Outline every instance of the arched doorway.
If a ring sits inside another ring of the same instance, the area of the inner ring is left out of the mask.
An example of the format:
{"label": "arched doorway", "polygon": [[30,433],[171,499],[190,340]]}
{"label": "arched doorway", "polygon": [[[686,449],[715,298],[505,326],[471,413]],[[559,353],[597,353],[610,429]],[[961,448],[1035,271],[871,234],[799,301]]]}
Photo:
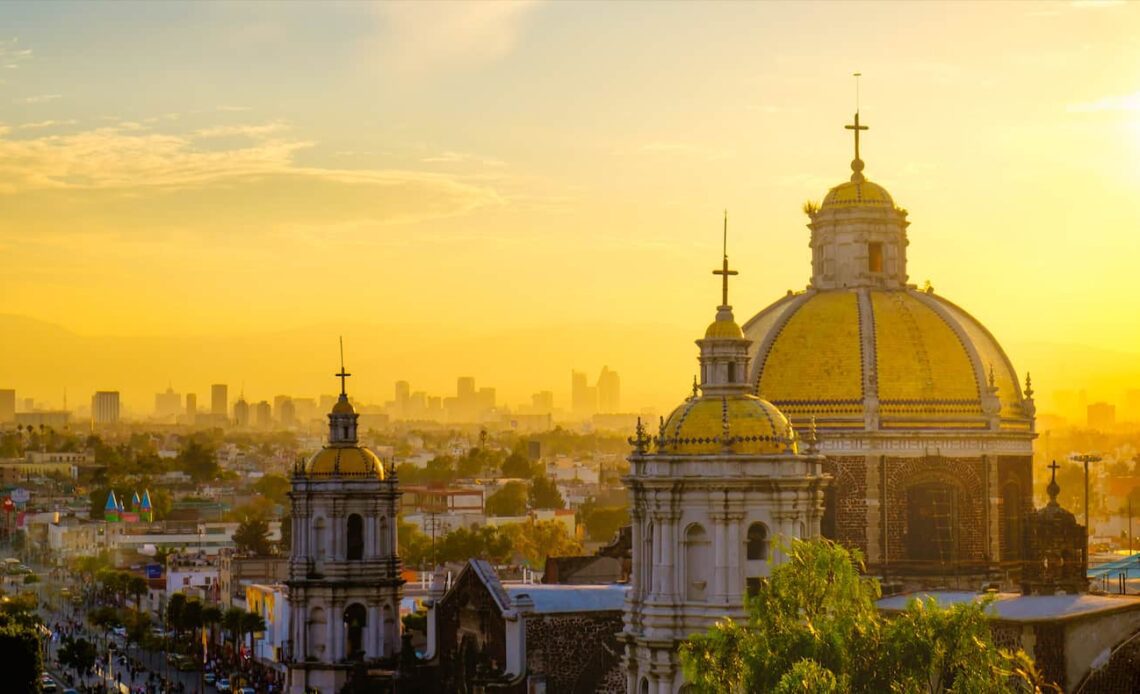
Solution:
{"label": "arched doorway", "polygon": [[361,660],[364,656],[364,631],[366,626],[367,614],[365,607],[358,603],[354,603],[345,608],[344,619],[346,630],[346,658],[350,660]]}

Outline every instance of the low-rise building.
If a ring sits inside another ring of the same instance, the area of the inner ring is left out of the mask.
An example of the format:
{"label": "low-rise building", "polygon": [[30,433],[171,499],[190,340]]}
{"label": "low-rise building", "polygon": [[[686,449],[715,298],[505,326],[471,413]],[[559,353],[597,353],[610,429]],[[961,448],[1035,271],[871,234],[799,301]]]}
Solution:
{"label": "low-rise building", "polygon": [[255,556],[240,554],[231,550],[222,550],[219,560],[220,601],[226,608],[234,605],[235,600],[247,600],[248,587],[255,584],[276,584],[288,579],[288,556]]}
{"label": "low-rise building", "polygon": [[285,675],[289,669],[285,664],[288,653],[290,633],[290,611],[287,587],[281,583],[263,584],[254,583],[246,586],[244,599],[247,610],[261,616],[267,627],[265,632],[254,633],[254,638],[252,658],[265,666]]}
{"label": "low-rise building", "polygon": [[194,596],[209,602],[218,602],[220,595],[219,572],[217,556],[209,556],[203,553],[187,554],[173,553],[166,558],[166,594],[168,598],[176,593],[182,593],[188,596]]}

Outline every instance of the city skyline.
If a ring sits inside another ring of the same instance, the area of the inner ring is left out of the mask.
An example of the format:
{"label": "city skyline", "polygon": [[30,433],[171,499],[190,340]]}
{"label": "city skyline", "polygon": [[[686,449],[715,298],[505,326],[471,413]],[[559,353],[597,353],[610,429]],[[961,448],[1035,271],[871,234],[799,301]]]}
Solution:
{"label": "city skyline", "polygon": [[[715,305],[720,210],[728,206],[736,310],[742,318],[807,281],[808,237],[800,207],[846,177],[854,89],[849,72],[862,70],[863,153],[869,177],[886,185],[911,214],[911,279],[968,306],[1040,385],[1044,407],[1051,391],[1087,388],[1092,399],[1113,399],[1140,381],[1140,326],[1118,317],[1140,312],[1129,278],[1140,204],[1133,195],[1140,156],[1135,29],[1140,8],[1129,3],[1003,4],[979,14],[971,5],[833,5],[823,26],[813,8],[788,4],[672,6],[647,14],[632,7],[537,3],[436,5],[281,5],[266,13],[240,5],[130,7],[8,5],[0,102],[0,193],[8,204],[0,228],[5,308],[0,382],[37,394],[120,389],[130,404],[181,373],[193,382],[265,383],[285,392],[321,392],[323,335],[343,333],[356,353],[360,397],[378,401],[400,377],[442,392],[453,373],[475,374],[512,403],[563,383],[567,369],[607,364],[622,374],[626,402],[664,409],[685,391],[695,366],[692,339]],[[891,42],[849,26],[895,27]],[[708,46],[681,58],[672,45]],[[1064,330],[1042,316],[1066,316]]]}

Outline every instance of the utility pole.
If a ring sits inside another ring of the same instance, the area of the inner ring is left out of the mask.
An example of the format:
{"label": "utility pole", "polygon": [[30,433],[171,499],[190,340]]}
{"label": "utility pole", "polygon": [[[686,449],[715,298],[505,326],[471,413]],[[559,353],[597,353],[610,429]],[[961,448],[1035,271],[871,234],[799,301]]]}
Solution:
{"label": "utility pole", "polygon": [[1101,456],[1094,454],[1081,454],[1069,456],[1071,461],[1083,463],[1084,469],[1084,512],[1086,531],[1086,546],[1087,540],[1091,535],[1091,528],[1089,516],[1089,463],[1096,463],[1102,460]]}

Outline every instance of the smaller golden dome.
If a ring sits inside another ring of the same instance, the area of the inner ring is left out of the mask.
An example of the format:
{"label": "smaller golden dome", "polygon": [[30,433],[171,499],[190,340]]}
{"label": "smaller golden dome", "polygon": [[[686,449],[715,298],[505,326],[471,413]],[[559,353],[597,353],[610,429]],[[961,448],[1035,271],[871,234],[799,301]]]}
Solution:
{"label": "smaller golden dome", "polygon": [[355,411],[353,407],[346,397],[342,395],[334,405],[331,411],[334,414],[355,414]]}
{"label": "smaller golden dome", "polygon": [[[667,454],[721,454],[725,452],[760,455],[775,455],[798,451],[795,441],[788,442],[788,435],[792,431],[788,420],[775,406],[765,400],[749,394],[734,394],[722,396],[707,396],[690,399],[674,410],[667,420],[664,429],[664,445],[660,452]],[[726,421],[729,446],[725,447]]]}
{"label": "smaller golden dome", "polygon": [[354,446],[327,446],[311,458],[305,468],[306,475],[313,476],[356,476],[373,475],[381,480],[385,478],[383,466],[378,456],[366,448]]}
{"label": "smaller golden dome", "polygon": [[724,338],[733,339],[744,339],[744,335],[740,326],[733,319],[722,320],[718,319],[710,324],[707,329],[705,335],[706,339]]}
{"label": "smaller golden dome", "polygon": [[846,182],[832,188],[824,199],[821,210],[842,208],[869,207],[892,209],[894,205],[893,200],[889,194],[882,186],[865,180]]}

